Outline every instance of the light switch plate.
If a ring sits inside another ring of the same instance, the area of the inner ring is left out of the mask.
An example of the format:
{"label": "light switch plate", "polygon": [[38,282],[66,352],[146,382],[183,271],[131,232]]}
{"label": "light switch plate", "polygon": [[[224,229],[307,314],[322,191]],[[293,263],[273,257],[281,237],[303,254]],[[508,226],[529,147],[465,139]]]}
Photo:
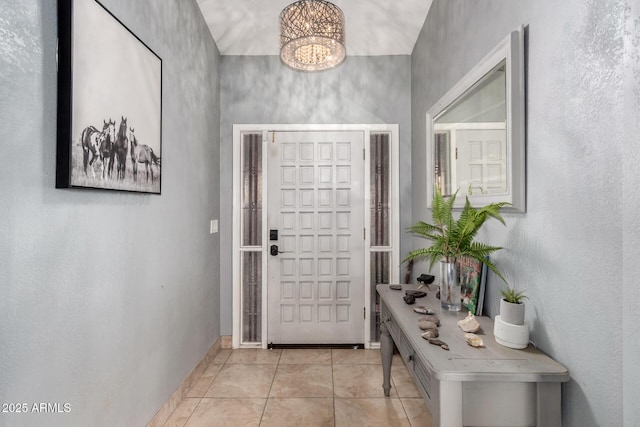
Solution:
{"label": "light switch plate", "polygon": [[218,232],[218,220],[216,219],[214,219],[210,221],[210,234],[213,234]]}

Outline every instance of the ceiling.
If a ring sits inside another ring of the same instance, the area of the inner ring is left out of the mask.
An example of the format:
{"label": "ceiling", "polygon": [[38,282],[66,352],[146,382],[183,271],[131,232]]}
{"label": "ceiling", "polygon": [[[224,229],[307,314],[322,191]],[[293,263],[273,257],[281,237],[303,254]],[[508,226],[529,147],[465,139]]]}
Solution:
{"label": "ceiling", "polygon": [[[346,40],[347,55],[364,56],[411,54],[433,0],[335,0],[331,2],[341,8],[345,16]],[[279,13],[294,0],[197,0],[206,22],[222,55],[279,55]]]}

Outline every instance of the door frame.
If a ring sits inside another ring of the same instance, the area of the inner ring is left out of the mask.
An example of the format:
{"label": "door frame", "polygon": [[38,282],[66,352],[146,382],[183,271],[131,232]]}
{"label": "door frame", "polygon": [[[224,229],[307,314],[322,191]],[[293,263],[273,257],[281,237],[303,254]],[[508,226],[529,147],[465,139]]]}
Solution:
{"label": "door frame", "polygon": [[364,247],[364,279],[363,284],[364,300],[367,316],[364,323],[364,342],[365,348],[377,347],[377,343],[372,345],[370,321],[371,294],[369,284],[371,279],[370,266],[370,208],[370,174],[369,149],[370,133],[375,132],[390,132],[390,191],[391,211],[390,222],[391,244],[391,260],[390,279],[391,283],[399,283],[400,260],[399,251],[399,225],[400,221],[399,198],[399,125],[394,124],[233,124],[233,180],[232,187],[233,195],[232,210],[233,231],[232,256],[232,348],[267,348],[268,325],[267,262],[268,235],[267,224],[267,209],[263,207],[262,214],[262,268],[261,343],[243,343],[241,339],[242,335],[242,314],[241,269],[240,260],[241,256],[241,216],[242,198],[241,138],[243,133],[262,133],[263,154],[262,159],[263,186],[263,201],[268,200],[268,196],[266,176],[268,172],[268,156],[264,155],[268,141],[267,135],[271,132],[312,132],[349,131],[362,132],[364,141],[364,222],[365,226]]}

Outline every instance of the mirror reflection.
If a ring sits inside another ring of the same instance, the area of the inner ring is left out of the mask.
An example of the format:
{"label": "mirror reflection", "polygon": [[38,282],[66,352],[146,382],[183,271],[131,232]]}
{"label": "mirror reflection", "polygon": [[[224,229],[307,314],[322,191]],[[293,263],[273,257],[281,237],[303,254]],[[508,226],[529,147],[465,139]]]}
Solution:
{"label": "mirror reflection", "polygon": [[502,61],[462,95],[435,117],[433,122],[434,166],[435,183],[443,195],[449,195],[460,189],[460,195],[466,194],[470,196],[496,196],[509,194],[508,172],[506,77],[506,61]]}

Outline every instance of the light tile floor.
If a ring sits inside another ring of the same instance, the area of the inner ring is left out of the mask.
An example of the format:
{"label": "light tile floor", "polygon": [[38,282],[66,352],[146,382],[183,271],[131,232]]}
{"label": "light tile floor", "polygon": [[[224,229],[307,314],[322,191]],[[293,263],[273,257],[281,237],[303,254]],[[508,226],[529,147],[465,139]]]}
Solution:
{"label": "light tile floor", "polygon": [[242,349],[238,350],[222,350],[209,366],[165,424],[172,427],[219,426],[231,427],[244,426],[310,427],[314,426],[431,427],[431,415],[400,357],[394,356],[392,368],[392,385],[391,396],[387,398],[383,396],[381,359],[379,350],[321,349],[295,349],[275,350]]}

